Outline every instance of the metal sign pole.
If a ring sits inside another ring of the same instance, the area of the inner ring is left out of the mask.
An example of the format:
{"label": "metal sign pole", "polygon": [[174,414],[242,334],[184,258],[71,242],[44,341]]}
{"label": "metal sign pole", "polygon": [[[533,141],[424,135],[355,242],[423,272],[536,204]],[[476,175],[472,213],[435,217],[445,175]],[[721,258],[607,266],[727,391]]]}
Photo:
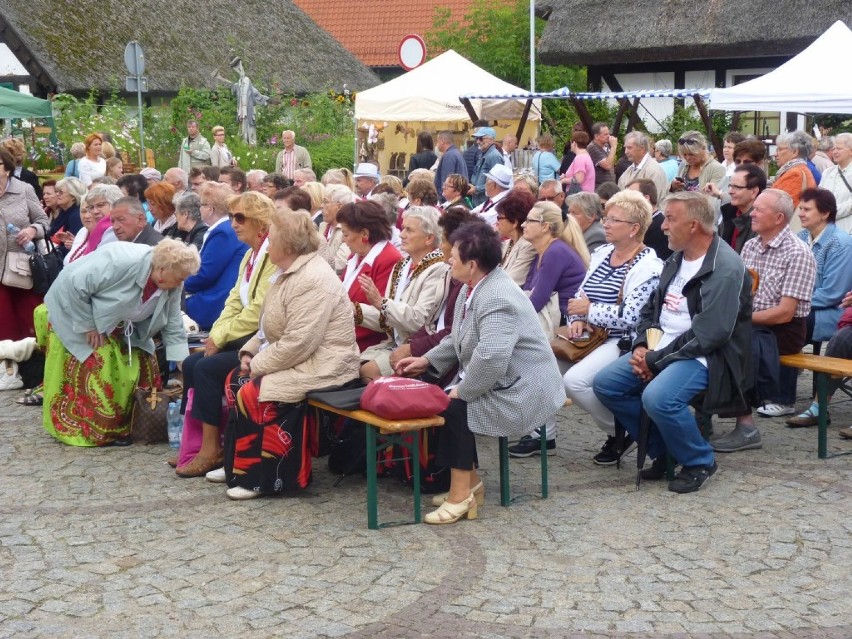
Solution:
{"label": "metal sign pole", "polygon": [[140,160],[139,164],[140,168],[145,166],[145,158],[144,131],[143,117],[142,96],[141,90],[142,86],[142,76],[137,74],[137,89],[138,111],[139,134],[140,150]]}
{"label": "metal sign pole", "polygon": [[[137,96],[139,131],[139,160],[138,165],[142,168],[145,164],[144,128],[142,100],[143,82],[147,81],[143,76],[145,68],[144,54],[140,44],[135,40],[129,42],[125,49],[125,62],[128,72],[132,75],[127,80],[130,85],[131,79],[135,80]],[[132,87],[126,86],[127,91],[132,90]]]}

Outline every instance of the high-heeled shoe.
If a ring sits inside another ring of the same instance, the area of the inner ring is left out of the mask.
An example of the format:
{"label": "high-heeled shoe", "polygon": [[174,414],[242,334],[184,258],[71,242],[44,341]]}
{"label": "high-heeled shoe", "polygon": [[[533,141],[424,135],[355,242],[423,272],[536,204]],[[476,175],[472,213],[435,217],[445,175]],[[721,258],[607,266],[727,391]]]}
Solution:
{"label": "high-heeled shoe", "polygon": [[446,501],[436,510],[424,516],[424,523],[435,525],[452,524],[462,518],[472,519],[476,519],[478,515],[477,510],[477,505],[473,492],[465,500],[457,504]]}
{"label": "high-heeled shoe", "polygon": [[[483,482],[481,480],[477,485],[473,487],[472,492],[476,498],[477,506],[482,506],[484,503],[485,490]],[[432,496],[432,506],[439,507],[447,500],[449,493],[447,492],[437,494]]]}

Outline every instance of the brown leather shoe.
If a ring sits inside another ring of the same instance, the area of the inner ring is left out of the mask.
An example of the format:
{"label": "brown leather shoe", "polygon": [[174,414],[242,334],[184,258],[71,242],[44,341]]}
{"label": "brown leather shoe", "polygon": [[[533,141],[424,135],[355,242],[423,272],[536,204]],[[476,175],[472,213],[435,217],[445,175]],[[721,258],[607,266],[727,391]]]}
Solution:
{"label": "brown leather shoe", "polygon": [[184,478],[203,477],[209,471],[222,467],[224,464],[224,456],[222,452],[212,457],[208,457],[198,454],[186,464],[176,468],[176,474],[180,477]]}
{"label": "brown leather shoe", "polygon": [[818,417],[804,412],[803,414],[797,415],[786,420],[787,427],[792,428],[812,427],[818,425]]}
{"label": "brown leather shoe", "polygon": [[852,439],[852,426],[841,429],[839,432],[840,437],[844,438],[845,439]]}

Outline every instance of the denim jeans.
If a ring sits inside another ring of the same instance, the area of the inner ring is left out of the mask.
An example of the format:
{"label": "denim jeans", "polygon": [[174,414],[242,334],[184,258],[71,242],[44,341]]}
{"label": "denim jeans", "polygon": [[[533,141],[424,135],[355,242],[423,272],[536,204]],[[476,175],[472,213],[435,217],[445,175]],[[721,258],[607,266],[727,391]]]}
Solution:
{"label": "denim jeans", "polygon": [[594,381],[594,392],[603,405],[607,407],[635,440],[638,436],[641,406],[652,421],[647,451],[651,458],[656,459],[667,453],[672,455],[678,463],[687,466],[710,466],[714,461],[714,451],[701,434],[687,403],[697,394],[707,388],[708,380],[707,368],[696,360],[685,360],[672,363],[646,385],[633,372],[628,362],[632,355],[628,353],[606,367],[597,374]]}

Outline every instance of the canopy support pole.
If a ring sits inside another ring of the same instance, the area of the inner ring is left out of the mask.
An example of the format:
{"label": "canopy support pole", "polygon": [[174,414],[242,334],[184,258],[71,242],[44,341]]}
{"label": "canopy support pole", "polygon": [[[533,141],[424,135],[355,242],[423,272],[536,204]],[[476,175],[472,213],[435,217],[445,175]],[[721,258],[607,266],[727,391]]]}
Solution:
{"label": "canopy support pole", "polygon": [[525,104],[525,106],[520,119],[516,135],[516,140],[517,138],[519,145],[522,139],[522,135],[533,103],[533,99],[528,99]]}
{"label": "canopy support pole", "polygon": [[640,121],[638,113],[638,107],[640,103],[640,98],[635,98],[632,104],[629,109],[629,116],[625,132],[625,134],[633,131],[634,127],[637,126]]}
{"label": "canopy support pole", "polygon": [[472,105],[469,99],[465,98],[460,98],[461,102],[473,123],[480,119],[478,115]]}
{"label": "canopy support pole", "polygon": [[614,120],[612,134],[616,137],[620,135],[620,130],[621,124],[624,114],[628,107],[629,102],[625,99],[618,99],[619,106]]}
{"label": "canopy support pole", "polygon": [[708,137],[712,144],[716,158],[719,162],[723,162],[723,148],[713,127],[712,122],[703,100],[700,95],[696,94],[693,97],[698,111],[706,130]]}
{"label": "canopy support pole", "polygon": [[568,99],[574,107],[587,133],[592,137],[592,132],[593,120],[584,102],[573,97]]}

